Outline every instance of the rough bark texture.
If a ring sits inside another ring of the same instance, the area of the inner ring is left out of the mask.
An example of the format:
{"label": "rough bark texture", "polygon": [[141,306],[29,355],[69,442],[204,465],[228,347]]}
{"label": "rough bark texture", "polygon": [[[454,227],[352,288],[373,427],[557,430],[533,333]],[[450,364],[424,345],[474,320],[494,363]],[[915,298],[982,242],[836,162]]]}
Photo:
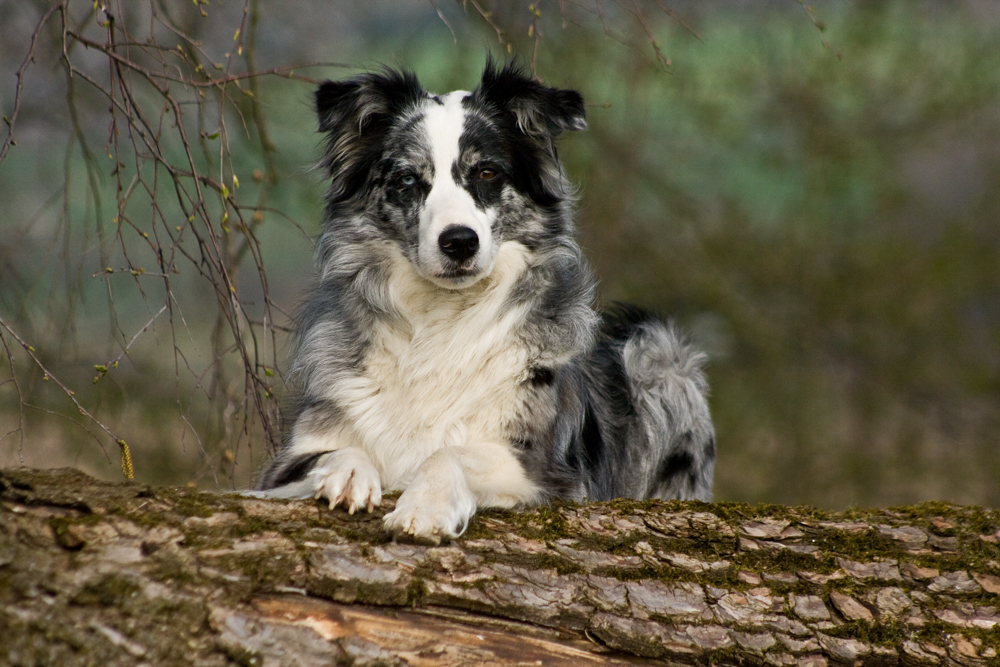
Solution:
{"label": "rough bark texture", "polygon": [[0,470],[0,661],[15,665],[463,665],[592,665],[677,664],[732,665],[1000,665],[1000,511],[935,503],[885,510],[831,514],[800,507],[625,501],[587,505],[565,504],[522,511],[488,511],[477,517],[464,537],[450,546],[430,547],[389,542],[379,527],[392,499],[373,515],[352,516],[311,501],[270,501],[182,489],[98,482],[74,470]]}

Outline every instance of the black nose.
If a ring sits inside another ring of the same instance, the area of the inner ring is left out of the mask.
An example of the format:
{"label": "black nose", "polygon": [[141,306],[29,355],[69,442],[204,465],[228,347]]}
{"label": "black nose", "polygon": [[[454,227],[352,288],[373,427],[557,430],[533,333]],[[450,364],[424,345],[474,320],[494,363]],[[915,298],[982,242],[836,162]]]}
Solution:
{"label": "black nose", "polygon": [[461,226],[450,226],[439,235],[439,246],[442,252],[452,260],[461,263],[475,255],[479,246],[479,240],[475,231],[469,227]]}

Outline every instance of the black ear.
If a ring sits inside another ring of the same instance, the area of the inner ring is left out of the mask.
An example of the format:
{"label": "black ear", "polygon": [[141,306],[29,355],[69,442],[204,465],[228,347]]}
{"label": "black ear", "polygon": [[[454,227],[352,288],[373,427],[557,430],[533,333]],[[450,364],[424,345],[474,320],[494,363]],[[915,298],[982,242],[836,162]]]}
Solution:
{"label": "black ear", "polygon": [[355,111],[362,83],[356,79],[344,81],[323,81],[315,93],[315,107],[319,120],[319,131],[324,132],[333,130]]}
{"label": "black ear", "polygon": [[331,201],[343,200],[354,194],[363,183],[369,169],[377,159],[381,143],[392,119],[427,96],[412,73],[387,70],[380,73],[369,73],[342,81],[324,81],[315,93],[315,106],[319,121],[319,130],[328,134],[328,142],[321,163],[329,172],[333,180],[330,193]]}
{"label": "black ear", "polygon": [[315,94],[316,109],[320,122],[319,131],[338,131],[346,121],[364,121],[369,118],[394,114],[426,96],[414,74],[410,72],[387,69],[380,73],[369,73],[342,81],[324,81]]}
{"label": "black ear", "polygon": [[537,202],[546,206],[553,205],[571,196],[572,188],[564,176],[555,147],[555,138],[564,130],[582,130],[586,128],[584,101],[578,92],[547,87],[534,80],[516,63],[507,63],[501,69],[489,58],[480,85],[473,94],[473,104],[500,127],[505,128],[512,139],[512,158],[517,164],[514,170],[521,182],[521,187]]}
{"label": "black ear", "polygon": [[496,108],[513,116],[519,128],[525,133],[534,137],[546,136],[551,141],[563,130],[582,130],[587,128],[584,100],[578,92],[547,87],[530,78],[521,66],[514,62],[509,62],[501,68],[489,58],[483,74],[482,81],[475,94],[478,101]]}

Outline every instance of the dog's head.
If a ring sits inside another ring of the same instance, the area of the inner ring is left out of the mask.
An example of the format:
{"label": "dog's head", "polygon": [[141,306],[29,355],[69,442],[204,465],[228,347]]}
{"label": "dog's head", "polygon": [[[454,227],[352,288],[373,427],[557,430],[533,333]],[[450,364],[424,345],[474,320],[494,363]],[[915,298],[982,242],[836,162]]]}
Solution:
{"label": "dog's head", "polygon": [[442,287],[461,290],[489,274],[502,241],[517,240],[530,248],[566,231],[564,217],[556,213],[570,193],[553,145],[560,131],[586,128],[583,99],[576,91],[552,89],[536,82],[514,64],[499,67],[488,63],[479,86],[472,92],[459,91],[440,96],[425,92],[412,74],[390,70],[322,84],[315,95],[321,130],[329,135],[322,163],[333,179],[328,197],[332,208],[360,216],[384,239],[400,244],[421,276]]}

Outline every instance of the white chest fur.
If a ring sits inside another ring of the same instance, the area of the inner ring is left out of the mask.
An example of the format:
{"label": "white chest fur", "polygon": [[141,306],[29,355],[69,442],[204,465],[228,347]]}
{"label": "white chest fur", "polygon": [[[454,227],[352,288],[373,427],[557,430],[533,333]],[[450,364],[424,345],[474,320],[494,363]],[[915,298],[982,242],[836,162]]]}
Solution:
{"label": "white chest fur", "polygon": [[337,402],[346,412],[350,440],[369,454],[387,489],[406,487],[422,460],[443,446],[475,447],[477,443],[502,443],[504,428],[516,414],[529,360],[528,348],[515,334],[526,313],[523,308],[511,307],[508,297],[514,284],[527,266],[528,251],[517,242],[502,243],[491,275],[465,290],[446,290],[421,279],[402,256],[395,262],[390,284],[393,300],[402,317],[396,322],[379,324],[365,357],[362,372],[338,387]]}

